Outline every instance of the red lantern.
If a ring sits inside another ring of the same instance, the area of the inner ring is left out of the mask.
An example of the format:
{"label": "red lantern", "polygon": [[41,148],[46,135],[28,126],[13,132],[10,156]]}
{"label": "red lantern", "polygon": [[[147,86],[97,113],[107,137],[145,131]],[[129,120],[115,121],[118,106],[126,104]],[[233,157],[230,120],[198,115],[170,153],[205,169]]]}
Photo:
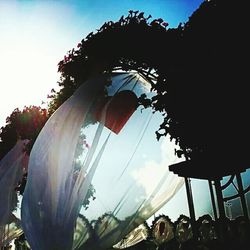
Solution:
{"label": "red lantern", "polygon": [[138,102],[137,97],[132,91],[126,90],[124,91],[118,92],[117,94],[112,97],[103,105],[103,103],[97,108],[96,117],[99,122],[102,122],[102,116],[106,108],[105,122],[105,126],[115,133],[118,134],[127,122],[136,109],[138,105]]}

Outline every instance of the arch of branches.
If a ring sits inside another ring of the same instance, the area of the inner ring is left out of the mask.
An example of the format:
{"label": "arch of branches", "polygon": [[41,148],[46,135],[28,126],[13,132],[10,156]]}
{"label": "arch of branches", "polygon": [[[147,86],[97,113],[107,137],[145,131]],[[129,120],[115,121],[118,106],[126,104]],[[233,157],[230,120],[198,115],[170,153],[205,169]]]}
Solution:
{"label": "arch of branches", "polygon": [[[144,17],[144,12],[130,11],[127,17],[122,16],[117,22],[110,21],[105,23],[96,32],[92,32],[73,49],[69,51],[58,65],[58,70],[61,74],[60,85],[61,91],[52,93],[49,109],[50,114],[59,106],[73,93],[76,88],[92,75],[98,73],[108,73],[119,69],[127,71],[135,70],[143,74],[151,81],[153,91],[158,94],[150,100],[140,99],[142,105],[153,107],[155,111],[161,111],[164,117],[164,121],[157,132],[157,138],[169,134],[179,145],[181,149],[176,152],[179,156],[183,154],[188,159],[202,155],[226,158],[228,154],[234,155],[235,162],[240,158],[242,165],[249,161],[247,154],[247,147],[232,147],[228,145],[238,145],[250,138],[248,131],[249,122],[246,115],[247,110],[246,99],[246,86],[242,81],[246,74],[241,58],[247,46],[238,40],[239,33],[243,38],[247,36],[246,32],[242,32],[245,26],[239,17],[232,25],[227,25],[233,13],[240,12],[245,8],[242,4],[236,6],[232,3],[222,3],[216,0],[203,2],[185,24],[180,23],[177,28],[168,28],[168,24],[161,19],[151,19],[151,16]],[[248,167],[244,165],[244,170]]]}
{"label": "arch of branches", "polygon": [[[83,82],[93,75],[100,73],[108,74],[114,71],[120,70],[125,71],[137,71],[149,80],[153,91],[159,92],[157,96],[151,100],[146,99],[143,95],[140,99],[140,103],[146,107],[152,105],[156,111],[166,112],[164,105],[161,101],[166,98],[167,93],[166,88],[167,74],[175,69],[179,61],[180,54],[182,54],[182,49],[173,50],[173,47],[177,48],[181,48],[184,27],[181,23],[178,28],[167,29],[168,24],[160,18],[151,20],[151,16],[145,18],[143,12],[134,11],[130,11],[127,17],[122,16],[119,21],[115,22],[110,21],[105,23],[96,33],[92,32],[78,44],[76,49],[70,50],[58,64],[58,71],[62,74],[59,85],[62,87],[60,91],[56,93],[52,91],[51,99],[49,107],[49,113],[53,113]],[[165,128],[174,122],[173,121],[169,111],[167,116],[163,113],[165,118],[163,126]],[[163,133],[157,132],[157,139],[162,135],[167,135],[167,130]],[[169,134],[179,142],[178,137],[171,133]]]}

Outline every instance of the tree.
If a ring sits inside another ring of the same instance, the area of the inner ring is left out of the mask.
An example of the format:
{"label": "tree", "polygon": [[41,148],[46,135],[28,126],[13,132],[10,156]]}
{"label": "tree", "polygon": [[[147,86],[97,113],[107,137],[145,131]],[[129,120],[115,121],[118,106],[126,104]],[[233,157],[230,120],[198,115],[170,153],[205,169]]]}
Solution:
{"label": "tree", "polygon": [[[26,147],[27,154],[29,154],[36,139],[40,131],[44,125],[48,118],[47,110],[37,106],[29,106],[24,108],[22,111],[17,108],[11,113],[9,117],[7,117],[6,122],[7,124],[3,127],[1,127],[0,134],[0,160],[11,150],[19,139],[28,139],[29,141]],[[22,195],[23,194],[27,178],[27,173],[24,173],[23,177],[21,181],[17,186],[15,190],[18,194]]]}
{"label": "tree", "polygon": [[157,92],[157,96],[150,104],[157,108],[158,104],[167,115],[160,131],[160,135],[169,134],[179,142],[182,152],[188,159],[196,159],[209,168],[222,173],[233,173],[243,171],[249,167],[250,161],[248,150],[248,142],[250,138],[247,99],[248,99],[247,82],[249,77],[245,61],[249,52],[246,16],[247,16],[245,3],[236,3],[236,1],[222,1],[212,0],[203,2],[200,6],[192,15],[184,26],[182,32],[181,51],[178,55],[179,64],[173,68],[166,68],[166,84],[153,87]]}
{"label": "tree", "polygon": [[15,145],[18,139],[29,139],[30,141],[27,148],[27,152],[29,153],[35,140],[48,118],[47,110],[37,106],[26,106],[22,111],[17,108],[11,113],[9,117],[6,118],[6,125],[2,127],[0,131],[0,159]]}
{"label": "tree", "polygon": [[92,74],[97,73],[108,73],[116,69],[131,70],[135,69],[148,77],[152,84],[152,89],[158,94],[150,100],[141,97],[141,103],[145,106],[151,106],[156,111],[162,112],[164,120],[156,134],[158,139],[168,134],[173,138],[182,150],[175,151],[179,156],[183,155],[188,159],[204,157],[205,159],[210,157],[225,159],[230,155],[234,162],[241,160],[240,164],[246,165],[249,160],[247,147],[243,146],[245,141],[250,140],[247,98],[248,99],[247,83],[248,76],[245,61],[248,50],[248,26],[245,20],[247,8],[243,2],[230,1],[206,0],[200,6],[191,16],[187,22],[173,29],[168,29],[162,25],[162,19],[155,19],[151,22],[137,11],[131,11],[126,18],[122,17],[118,22],[108,21],[96,33],[92,32],[78,44],[77,49],[72,49],[58,65],[58,70],[61,74],[61,83],[62,89],[54,95],[53,104],[62,100]]}
{"label": "tree", "polygon": [[57,92],[53,91],[50,96],[51,100],[49,104],[49,112],[52,112],[60,106],[80,85],[92,75],[100,73],[110,73],[115,69],[132,70],[136,70],[145,75],[150,79],[156,77],[150,72],[154,69],[158,71],[164,67],[162,65],[169,64],[170,59],[165,58],[175,58],[171,48],[175,44],[178,46],[181,33],[179,29],[167,29],[165,25],[160,19],[156,19],[149,23],[150,16],[146,19],[142,14],[132,10],[126,18],[122,17],[118,22],[109,21],[104,23],[100,29],[95,33],[92,32],[75,47],[66,54],[63,60],[58,63],[58,70],[61,74],[61,78],[59,82],[61,89]]}

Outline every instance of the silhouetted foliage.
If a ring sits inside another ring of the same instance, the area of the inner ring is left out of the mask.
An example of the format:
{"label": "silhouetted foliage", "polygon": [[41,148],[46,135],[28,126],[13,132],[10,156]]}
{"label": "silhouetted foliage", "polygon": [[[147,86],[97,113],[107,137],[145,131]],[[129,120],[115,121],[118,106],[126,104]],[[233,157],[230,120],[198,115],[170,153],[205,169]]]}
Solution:
{"label": "silhouetted foliage", "polygon": [[[37,106],[27,106],[22,111],[17,108],[6,118],[6,126],[1,127],[0,134],[0,160],[15,146],[16,142],[20,139],[26,139],[30,140],[26,146],[26,153],[29,154],[36,139],[40,131],[46,122],[48,118],[47,110]],[[16,192],[21,195],[23,194],[27,179],[27,173],[24,173],[23,178],[15,189]],[[16,200],[15,204],[18,202]]]}
{"label": "silhouetted foliage", "polygon": [[[247,34],[246,32],[247,28],[243,20],[245,5],[232,1],[219,1],[211,0],[203,3],[198,10],[193,13],[188,22],[184,25],[182,45],[182,52],[179,59],[179,65],[172,71],[166,68],[167,75],[166,82],[162,89],[158,89],[157,83],[155,88],[159,94],[166,93],[163,101],[156,95],[156,102],[160,102],[163,106],[168,115],[162,128],[164,134],[169,133],[179,141],[181,147],[188,158],[192,157],[196,157],[201,154],[208,157],[221,158],[234,157],[230,160],[240,160],[244,164],[248,153],[242,145],[244,141],[249,139],[248,127],[249,123],[247,116],[247,105],[246,86],[245,82],[247,78],[246,66],[242,56],[248,51],[245,41]],[[237,18],[233,18],[237,14]]]}
{"label": "silhouetted foliage", "polygon": [[230,161],[247,169],[249,165],[248,147],[243,146],[244,142],[250,140],[248,112],[248,99],[247,82],[248,78],[246,62],[248,50],[248,26],[245,20],[247,8],[243,2],[210,0],[203,2],[200,6],[192,15],[187,22],[173,29],[167,29],[167,23],[160,18],[149,21],[151,17],[145,18],[143,12],[130,11],[127,17],[122,16],[118,22],[107,21],[96,33],[92,32],[78,44],[77,48],[70,51],[58,65],[58,69],[61,74],[60,85],[62,89],[52,97],[50,109],[55,109],[74,92],[74,90],[94,73],[110,72],[115,69],[134,70],[146,73],[149,77],[152,72],[156,80],[151,81],[153,90],[158,94],[150,100],[141,97],[141,102],[146,106],[151,106],[157,111],[163,112],[164,120],[156,134],[158,139],[168,134],[180,145],[181,149],[175,152],[180,156],[184,154],[187,159],[204,157],[202,158],[227,159],[230,154]]}
{"label": "silhouetted foliage", "polygon": [[[81,132],[79,138],[78,146],[76,148],[74,159],[74,169],[77,174],[79,170],[80,171],[83,165],[81,158],[82,154],[85,150],[88,150],[90,146],[89,145],[86,140],[86,135]],[[96,191],[93,185],[91,183],[90,185],[83,201],[82,205],[85,210],[87,210],[91,201],[96,199],[95,194]]]}
{"label": "silhouetted foliage", "polygon": [[0,159],[15,145],[18,139],[22,139],[22,140],[26,139],[30,140],[27,146],[27,152],[29,153],[37,136],[44,125],[48,118],[47,110],[40,107],[34,106],[28,106],[30,107],[25,107],[22,111],[17,108],[11,113],[9,117],[6,118],[6,126],[1,127],[0,134]]}
{"label": "silhouetted foliage", "polygon": [[170,29],[166,32],[167,24],[158,19],[149,22],[150,16],[145,18],[143,13],[138,13],[138,11],[130,11],[127,17],[121,17],[119,21],[115,22],[110,21],[103,24],[103,26],[95,33],[92,32],[78,44],[76,49],[74,48],[67,53],[63,60],[58,63],[58,70],[61,74],[61,78],[59,84],[62,88],[57,93],[53,92],[50,96],[51,100],[49,110],[51,112],[60,106],[75,90],[79,86],[86,80],[93,75],[97,73],[108,73],[115,69],[132,70],[136,70],[140,72],[149,70],[149,68],[158,68],[162,66],[162,63],[167,54],[171,53],[171,50],[167,51],[164,49],[167,45],[171,46],[168,41],[172,43],[177,43],[179,30],[174,29]]}

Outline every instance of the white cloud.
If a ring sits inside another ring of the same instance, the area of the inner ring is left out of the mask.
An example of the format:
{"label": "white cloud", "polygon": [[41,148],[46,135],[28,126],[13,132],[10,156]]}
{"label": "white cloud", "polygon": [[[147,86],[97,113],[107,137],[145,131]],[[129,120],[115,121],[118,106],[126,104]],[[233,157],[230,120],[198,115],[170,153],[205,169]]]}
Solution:
{"label": "white cloud", "polygon": [[161,161],[159,162],[154,161],[150,160],[146,161],[143,167],[137,169],[132,172],[132,176],[136,181],[138,186],[140,186],[144,188],[147,197],[148,196],[149,196],[157,186],[162,177],[167,176],[166,182],[171,181],[174,176],[174,174],[168,170],[168,166],[179,161],[181,161],[184,159],[180,159],[175,156],[174,151],[175,145],[172,141],[171,143],[168,136],[162,140],[160,151],[161,149]]}

